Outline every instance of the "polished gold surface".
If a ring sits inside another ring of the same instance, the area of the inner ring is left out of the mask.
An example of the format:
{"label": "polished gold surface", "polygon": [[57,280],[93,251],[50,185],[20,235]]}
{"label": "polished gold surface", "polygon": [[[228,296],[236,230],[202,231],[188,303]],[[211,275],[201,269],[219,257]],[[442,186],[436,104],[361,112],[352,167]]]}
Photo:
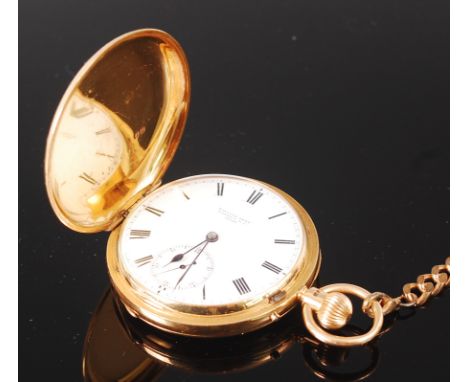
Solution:
{"label": "polished gold surface", "polygon": [[128,315],[120,303],[115,303],[116,310],[119,315],[121,323],[126,329],[129,336],[136,345],[143,350],[153,359],[164,365],[186,370],[190,372],[215,373],[225,373],[245,371],[278,359],[283,354],[296,342],[297,321],[296,317],[290,316],[268,327],[250,334],[231,337],[227,340],[223,338],[216,338],[212,339],[185,337],[165,332],[144,324]]}
{"label": "polished gold surface", "polygon": [[430,273],[419,275],[415,282],[405,284],[402,289],[402,294],[396,297],[392,297],[382,292],[376,292],[372,293],[364,299],[362,308],[365,313],[372,317],[373,313],[371,306],[373,302],[377,301],[382,307],[384,316],[402,307],[410,308],[424,305],[430,298],[439,294],[442,290],[450,285],[450,257],[447,257],[444,264],[433,266]]}
{"label": "polished gold surface", "polygon": [[[295,309],[281,320],[256,332],[227,339],[221,338],[209,339],[184,337],[158,330],[130,316],[111,290],[107,290],[93,315],[88,327],[83,354],[83,374],[85,381],[101,382],[108,381],[123,381],[130,382],[159,380],[171,367],[186,372],[185,377],[196,373],[226,375],[234,372],[238,373],[269,364],[274,368],[280,367],[274,362],[282,362],[281,357],[294,346],[301,346],[305,363],[314,375],[324,380],[359,381],[370,375],[376,368],[379,355],[378,349],[374,343],[367,345],[370,357],[366,363],[349,363],[349,354],[355,349],[331,347],[320,342],[305,332],[300,320],[300,310]],[[362,330],[356,327],[347,326],[341,331],[347,335],[363,334]],[[174,372],[168,375],[174,377]],[[348,366],[343,370],[344,365]]]}
{"label": "polished gold surface", "polygon": [[86,381],[136,381],[153,380],[162,374],[167,366],[205,373],[223,373],[244,371],[275,360],[296,342],[295,332],[298,324],[296,317],[290,317],[270,327],[247,336],[232,337],[227,347],[225,339],[200,339],[177,336],[153,328],[129,316],[118,300],[114,299],[110,289],[104,296],[94,314],[88,328],[83,355],[83,374]]}
{"label": "polished gold surface", "polygon": [[[443,265],[432,266],[431,273],[419,275],[415,282],[403,285],[403,293],[397,297],[392,297],[382,292],[375,292],[371,293],[364,289],[352,284],[332,284],[319,288],[311,288],[300,293],[299,297],[303,306],[303,317],[306,327],[316,338],[324,343],[335,346],[348,347],[365,345],[386,331],[381,332],[384,316],[389,314],[403,307],[410,308],[424,305],[430,297],[435,296],[450,284],[450,257],[448,257]],[[348,321],[352,313],[352,306],[348,298],[340,293],[346,293],[354,295],[362,299],[362,311],[373,319],[373,324],[367,333],[354,336],[340,336],[329,332],[325,329],[337,329],[343,327]],[[337,292],[341,295],[336,296]]]}
{"label": "polished gold surface", "polygon": [[[304,343],[303,348],[303,355],[305,363],[310,369],[313,374],[320,379],[326,381],[354,382],[366,380],[375,372],[378,366],[380,355],[377,343],[373,341],[365,345],[358,348],[344,347],[336,347],[325,344],[312,337],[304,337],[300,340]],[[363,334],[365,331],[358,327],[352,325],[348,325],[339,331],[341,335],[352,336]],[[361,353],[366,362],[357,362],[353,354],[357,352]],[[354,359],[354,362],[350,362],[350,358]]]}
{"label": "polished gold surface", "polygon": [[[345,336],[333,334],[323,329],[323,323],[318,323],[314,315],[315,306],[309,303],[307,292],[303,292],[300,297],[303,305],[303,314],[304,322],[308,330],[320,341],[329,345],[344,347],[358,346],[363,345],[369,342],[379,334],[383,324],[383,315],[382,308],[377,301],[372,302],[371,306],[373,313],[373,323],[371,328],[366,333],[352,336]],[[320,288],[319,291],[324,294],[337,292],[351,294],[365,300],[371,293],[362,288],[352,284],[339,283],[337,284],[331,284]],[[341,303],[348,306],[348,302]]]}
{"label": "polished gold surface", "polygon": [[[312,285],[317,276],[320,264],[320,254],[318,236],[314,225],[310,217],[301,205],[290,196],[282,191],[266,183],[262,183],[265,188],[269,188],[278,193],[286,199],[296,211],[301,221],[305,239],[299,258],[294,267],[282,283],[260,298],[255,298],[241,303],[208,307],[186,304],[164,303],[149,295],[137,285],[132,284],[119,261],[118,248],[118,243],[121,227],[113,231],[109,239],[107,249],[107,262],[111,280],[122,301],[132,315],[150,324],[166,331],[191,336],[219,337],[251,332],[275,321],[286,313],[296,304],[298,293],[302,290]],[[174,181],[152,192],[160,192],[178,182]]]}
{"label": "polished gold surface", "polygon": [[321,292],[319,288],[311,288],[300,295],[300,297],[302,302],[312,307],[312,309],[316,312],[318,320],[323,328],[334,330],[342,328],[348,323],[353,311],[352,303],[347,296],[342,293],[337,292],[325,293]]}
{"label": "polished gold surface", "polygon": [[96,53],[81,69],[69,86],[58,107],[49,132],[45,162],[45,174],[48,196],[55,212],[63,223],[72,229],[82,232],[95,232],[112,228],[121,220],[124,213],[144,192],[158,185],[179,144],[187,116],[190,94],[190,82],[188,65],[181,47],[171,36],[159,30],[145,29],[128,33],[113,40]]}

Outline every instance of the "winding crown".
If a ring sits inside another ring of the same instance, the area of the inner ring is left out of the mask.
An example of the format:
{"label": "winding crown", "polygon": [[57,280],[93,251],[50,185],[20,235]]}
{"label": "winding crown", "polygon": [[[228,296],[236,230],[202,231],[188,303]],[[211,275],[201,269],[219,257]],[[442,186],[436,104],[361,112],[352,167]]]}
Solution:
{"label": "winding crown", "polygon": [[310,305],[315,312],[320,325],[324,328],[330,330],[339,329],[345,326],[350,320],[353,310],[352,304],[349,298],[342,293],[338,292],[322,293],[318,288],[312,288],[302,295],[303,301]]}

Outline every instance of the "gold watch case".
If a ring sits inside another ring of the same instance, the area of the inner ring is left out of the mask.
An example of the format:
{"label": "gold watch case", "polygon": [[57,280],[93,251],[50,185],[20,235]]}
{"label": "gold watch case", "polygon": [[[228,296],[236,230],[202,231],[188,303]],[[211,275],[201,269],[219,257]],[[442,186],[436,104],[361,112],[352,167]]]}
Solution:
{"label": "gold watch case", "polygon": [[119,263],[118,244],[122,221],[136,203],[151,192],[158,192],[163,176],[175,153],[185,127],[190,97],[190,78],[188,64],[182,49],[175,39],[163,31],[152,29],[142,29],[125,34],[108,43],[85,64],[72,81],[58,106],[48,136],[45,161],[45,181],[50,202],[58,218],[68,227],[76,231],[87,233],[103,231],[112,231],[108,241],[107,260],[111,281],[123,303],[132,315],[165,331],[191,336],[217,337],[246,333],[264,326],[278,319],[292,308],[298,300],[298,294],[311,286],[317,277],[321,259],[317,232],[311,218],[302,206],[286,193],[273,186],[260,182],[285,198],[300,216],[306,239],[295,267],[281,284],[269,294],[236,304],[206,308],[195,306],[162,303],[145,297],[129,280]]}
{"label": "gold watch case", "polygon": [[[75,231],[87,233],[110,230],[120,222],[128,208],[146,192],[159,184],[177,149],[185,126],[190,98],[190,78],[188,65],[184,52],[175,39],[163,31],[151,29],[142,29],[122,35],[105,45],[86,62],[69,85],[55,113],[48,136],[45,159],[45,179],[48,196],[55,213],[64,224]],[[74,177],[71,181],[66,176],[70,171]],[[96,146],[100,151],[88,152]],[[82,153],[90,154],[84,158]],[[68,150],[62,150],[68,144]]]}

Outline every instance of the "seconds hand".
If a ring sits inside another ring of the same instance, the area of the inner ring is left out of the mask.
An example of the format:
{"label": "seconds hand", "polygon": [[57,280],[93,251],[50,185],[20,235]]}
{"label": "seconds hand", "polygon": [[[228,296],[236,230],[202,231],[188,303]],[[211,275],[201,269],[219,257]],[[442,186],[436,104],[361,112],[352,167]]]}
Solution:
{"label": "seconds hand", "polygon": [[[155,273],[155,275],[159,275],[165,273],[173,271],[180,269],[186,269],[188,265],[182,264],[181,265],[175,268],[172,268],[161,272]],[[193,264],[196,265],[196,264],[197,263]]]}
{"label": "seconds hand", "polygon": [[205,243],[200,251],[191,263],[190,263],[185,271],[179,279],[174,287],[175,290],[177,287],[184,278],[188,272],[195,263],[198,258],[203,252],[206,247],[210,242],[214,242],[218,240],[218,234],[214,232],[209,232],[206,236],[206,240],[201,243]]}

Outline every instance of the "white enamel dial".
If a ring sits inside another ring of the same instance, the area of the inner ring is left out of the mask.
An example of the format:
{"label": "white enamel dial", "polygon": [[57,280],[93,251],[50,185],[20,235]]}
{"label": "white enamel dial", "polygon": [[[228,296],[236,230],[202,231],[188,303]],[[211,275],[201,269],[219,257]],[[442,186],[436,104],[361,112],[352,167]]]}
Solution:
{"label": "white enamel dial", "polygon": [[279,285],[287,278],[300,256],[304,241],[304,229],[300,219],[293,207],[277,192],[264,184],[250,179],[226,175],[203,175],[182,179],[171,183],[149,194],[130,212],[121,229],[118,247],[119,262],[129,279],[146,293],[161,301],[194,305],[217,306],[241,302],[262,297],[277,290]]}

